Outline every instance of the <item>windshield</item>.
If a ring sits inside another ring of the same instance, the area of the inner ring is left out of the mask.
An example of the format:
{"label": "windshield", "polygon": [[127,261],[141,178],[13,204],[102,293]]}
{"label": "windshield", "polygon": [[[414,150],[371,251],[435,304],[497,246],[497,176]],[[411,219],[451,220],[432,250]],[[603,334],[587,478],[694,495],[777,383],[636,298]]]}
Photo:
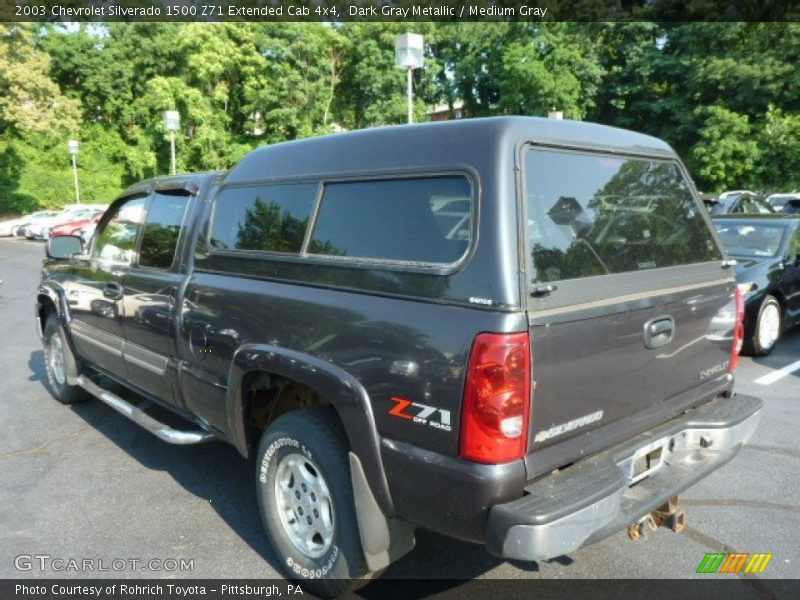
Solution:
{"label": "windshield", "polygon": [[733,256],[752,258],[766,258],[778,256],[785,229],[780,226],[769,224],[738,223],[718,221],[715,224],[721,240],[728,253]]}

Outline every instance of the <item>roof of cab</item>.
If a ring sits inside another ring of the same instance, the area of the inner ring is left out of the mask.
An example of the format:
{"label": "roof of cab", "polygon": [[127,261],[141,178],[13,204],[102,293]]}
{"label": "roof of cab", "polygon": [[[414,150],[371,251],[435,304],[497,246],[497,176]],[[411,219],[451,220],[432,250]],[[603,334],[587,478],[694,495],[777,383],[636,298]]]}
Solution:
{"label": "roof of cab", "polygon": [[265,146],[252,151],[230,170],[225,179],[225,183],[295,177],[332,176],[339,174],[465,166],[492,168],[499,151],[505,154],[523,140],[546,145],[589,149],[620,153],[649,155],[670,158],[676,156],[670,146],[660,139],[626,130],[593,123],[530,117],[493,117],[488,118],[456,120],[415,125],[388,126],[334,134]]}

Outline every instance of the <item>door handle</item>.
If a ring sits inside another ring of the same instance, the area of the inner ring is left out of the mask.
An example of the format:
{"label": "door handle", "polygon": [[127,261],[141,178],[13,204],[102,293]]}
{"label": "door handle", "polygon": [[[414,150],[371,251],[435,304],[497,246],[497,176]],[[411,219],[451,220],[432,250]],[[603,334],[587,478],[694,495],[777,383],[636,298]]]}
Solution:
{"label": "door handle", "polygon": [[120,300],[123,296],[123,290],[122,286],[118,283],[114,282],[106,283],[103,289],[103,295],[107,298],[113,300]]}
{"label": "door handle", "polygon": [[674,337],[675,327],[674,319],[670,316],[666,316],[653,319],[645,323],[644,328],[644,343],[647,348],[653,349],[661,347],[670,343]]}
{"label": "door handle", "polygon": [[189,333],[189,349],[193,357],[199,361],[205,360],[209,351],[209,346],[207,333],[211,329],[209,324],[196,323],[191,326]]}

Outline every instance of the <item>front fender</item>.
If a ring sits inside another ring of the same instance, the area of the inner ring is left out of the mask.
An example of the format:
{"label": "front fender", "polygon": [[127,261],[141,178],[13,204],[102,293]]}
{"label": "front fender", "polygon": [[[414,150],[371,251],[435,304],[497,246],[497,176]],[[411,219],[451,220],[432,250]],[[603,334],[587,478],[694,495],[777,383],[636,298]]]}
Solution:
{"label": "front fender", "polygon": [[339,367],[320,358],[292,350],[266,344],[243,344],[234,355],[228,379],[227,414],[231,441],[245,457],[248,452],[244,420],[242,382],[246,374],[257,371],[273,373],[301,383],[313,389],[328,401],[335,408],[345,428],[352,451],[361,461],[368,483],[382,511],[389,517],[394,511],[380,453],[380,442],[368,394],[361,384],[350,374]]}
{"label": "front fender", "polygon": [[37,291],[37,304],[35,309],[37,317],[41,319],[41,307],[45,298],[50,300],[54,306],[61,323],[65,327],[70,323],[70,313],[67,301],[63,292],[63,289],[59,286],[55,286],[49,282],[44,282],[39,287]]}

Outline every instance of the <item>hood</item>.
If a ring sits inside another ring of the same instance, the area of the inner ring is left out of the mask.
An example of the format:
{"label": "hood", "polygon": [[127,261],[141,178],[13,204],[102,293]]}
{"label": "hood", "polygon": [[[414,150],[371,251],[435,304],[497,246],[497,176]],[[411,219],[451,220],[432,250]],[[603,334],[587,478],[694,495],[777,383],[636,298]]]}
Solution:
{"label": "hood", "polygon": [[737,262],[736,270],[737,280],[740,276],[745,274],[753,268],[769,262],[775,260],[775,257],[763,258],[739,257],[733,257]]}
{"label": "hood", "polygon": [[751,283],[756,285],[753,291],[766,289],[770,286],[774,278],[780,274],[780,269],[776,269],[780,264],[780,259],[775,257],[761,258],[746,258],[734,257],[738,262],[736,269],[736,278],[738,283]]}

